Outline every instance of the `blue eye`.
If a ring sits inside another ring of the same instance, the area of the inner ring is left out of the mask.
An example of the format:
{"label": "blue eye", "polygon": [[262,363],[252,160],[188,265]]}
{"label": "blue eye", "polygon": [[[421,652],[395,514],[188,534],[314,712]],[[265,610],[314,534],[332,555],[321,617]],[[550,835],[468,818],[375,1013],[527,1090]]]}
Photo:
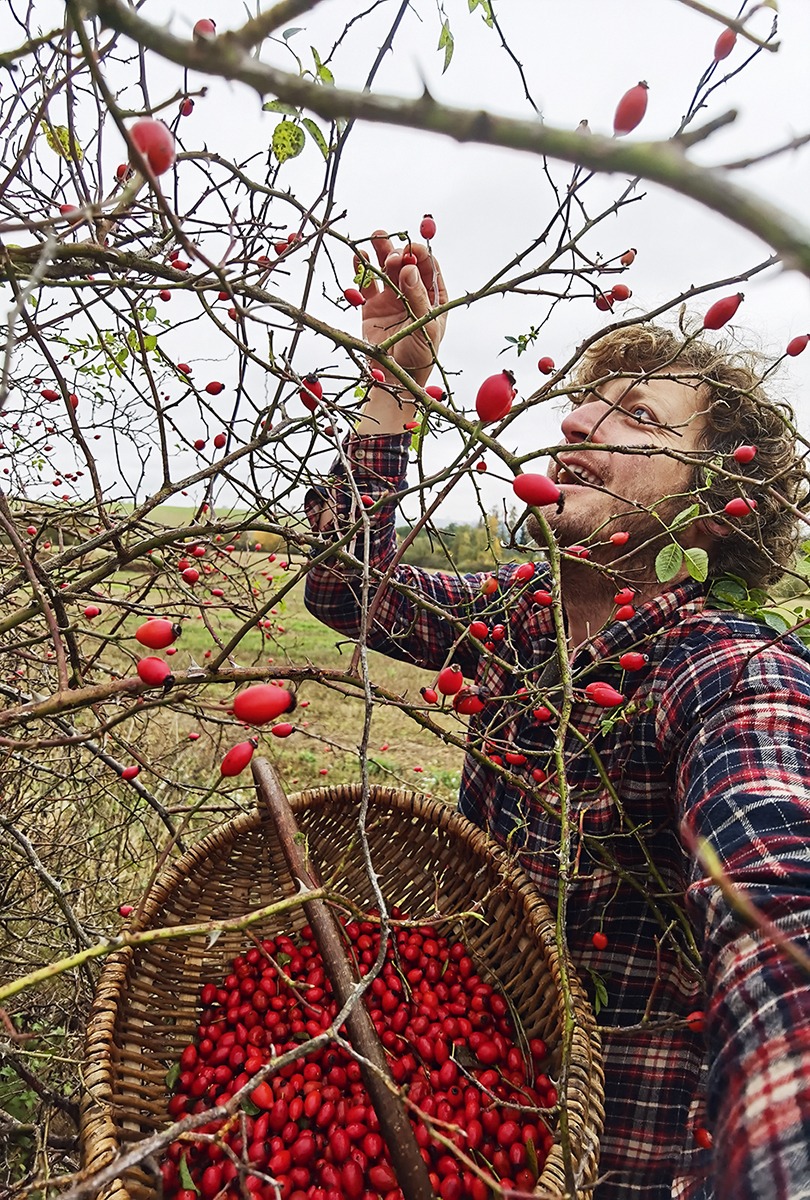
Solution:
{"label": "blue eye", "polygon": [[[635,405],[630,409],[630,414],[637,422],[645,422],[653,419],[650,411],[643,406],[639,405]],[[640,412],[641,416],[638,415]]]}

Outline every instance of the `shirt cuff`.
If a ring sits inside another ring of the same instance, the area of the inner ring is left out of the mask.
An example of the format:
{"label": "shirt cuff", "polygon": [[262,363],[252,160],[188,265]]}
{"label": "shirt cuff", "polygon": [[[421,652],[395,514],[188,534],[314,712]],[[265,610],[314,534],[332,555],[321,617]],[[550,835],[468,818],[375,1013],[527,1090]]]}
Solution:
{"label": "shirt cuff", "polygon": [[[387,435],[358,435],[351,432],[344,441],[343,448],[354,481],[359,491],[376,498],[384,492],[401,490],[406,477],[411,437],[410,433]],[[346,477],[346,469],[339,456],[331,466],[329,475],[323,482],[310,488],[304,498],[304,512],[313,532],[320,534],[330,532],[334,534],[341,517],[346,518],[350,507],[350,500],[342,484]],[[328,522],[323,521],[324,513],[330,514]]]}

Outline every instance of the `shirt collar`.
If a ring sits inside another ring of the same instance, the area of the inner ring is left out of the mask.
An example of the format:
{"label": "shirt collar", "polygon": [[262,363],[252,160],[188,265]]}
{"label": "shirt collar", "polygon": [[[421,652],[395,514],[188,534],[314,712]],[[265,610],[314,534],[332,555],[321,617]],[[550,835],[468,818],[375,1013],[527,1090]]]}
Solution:
{"label": "shirt collar", "polygon": [[614,657],[626,649],[635,646],[673,624],[676,617],[680,621],[687,615],[702,611],[706,604],[708,584],[690,579],[651,598],[640,605],[631,619],[624,621],[613,621],[578,651],[577,656],[586,655],[593,661]]}

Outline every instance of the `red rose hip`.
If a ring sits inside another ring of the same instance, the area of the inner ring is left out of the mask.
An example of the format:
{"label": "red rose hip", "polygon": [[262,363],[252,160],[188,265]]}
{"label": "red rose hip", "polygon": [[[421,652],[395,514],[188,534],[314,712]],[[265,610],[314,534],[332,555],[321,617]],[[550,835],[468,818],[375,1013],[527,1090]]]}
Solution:
{"label": "red rose hip", "polygon": [[438,691],[445,695],[453,695],[459,691],[463,685],[463,674],[459,666],[452,664],[443,668],[439,673],[436,685]]}
{"label": "red rose hip", "polygon": [[485,422],[493,422],[501,419],[507,415],[511,408],[516,391],[515,386],[515,378],[511,371],[505,370],[497,374],[489,377],[481,384],[476,397],[476,410],[480,419]]}
{"label": "red rose hip", "polygon": [[220,769],[222,777],[233,777],[241,773],[250,762],[256,747],[256,741],[248,740],[233,747],[225,756],[220,765]]}
{"label": "red rose hip", "polygon": [[703,320],[703,329],[716,330],[724,326],[735,314],[744,297],[744,293],[736,293],[717,300],[707,311]]}
{"label": "red rose hip", "polygon": [[752,499],[740,497],[735,497],[724,506],[724,512],[728,515],[734,517],[745,517],[755,510],[757,506],[757,502]]}
{"label": "red rose hip", "polygon": [[539,474],[522,473],[513,479],[513,489],[517,497],[527,504],[540,507],[558,502],[561,494],[560,489],[549,477]]}
{"label": "red rose hip", "polygon": [[713,56],[716,63],[728,57],[733,50],[737,40],[737,34],[732,28],[726,28],[719,35],[715,43]]}
{"label": "red rose hip", "polygon": [[150,686],[154,687],[163,685],[171,675],[171,670],[168,664],[161,658],[151,656],[143,658],[138,661],[136,669],[141,680]]}
{"label": "red rose hip", "polygon": [[158,618],[152,618],[138,628],[135,635],[137,642],[151,649],[163,649],[173,643],[181,633],[181,626],[177,625],[166,619]]}
{"label": "red rose hip", "polygon": [[262,725],[285,713],[290,712],[295,707],[292,693],[276,684],[258,684],[249,687],[236,695],[233,702],[234,715],[240,720],[252,725]]}
{"label": "red rose hip", "polygon": [[[146,161],[153,174],[157,176],[169,170],[175,159],[175,141],[171,132],[163,122],[150,118],[143,118],[133,123],[128,132],[134,145]],[[140,163],[132,157],[133,166],[137,167]]]}
{"label": "red rose hip", "polygon": [[614,135],[623,136],[629,133],[637,127],[645,115],[648,101],[648,84],[644,81],[640,81],[637,85],[624,94],[616,108],[614,116]]}

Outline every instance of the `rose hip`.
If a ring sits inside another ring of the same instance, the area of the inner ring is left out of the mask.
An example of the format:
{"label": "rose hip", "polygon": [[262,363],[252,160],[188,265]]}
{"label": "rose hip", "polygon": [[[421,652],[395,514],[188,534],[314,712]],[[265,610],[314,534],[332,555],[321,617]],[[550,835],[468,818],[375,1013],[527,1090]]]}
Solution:
{"label": "rose hip", "polygon": [[[274,1057],[300,1048],[300,1058],[253,1086],[242,1124],[214,1121],[201,1132],[219,1134],[219,1142],[173,1143],[161,1167],[166,1200],[179,1200],[187,1193],[203,1200],[237,1200],[246,1194],[264,1200],[266,1188],[258,1175],[239,1176],[229,1153],[276,1178],[281,1200],[402,1200],[397,1179],[357,1062],[337,1046],[306,1054],[306,1036],[317,1036],[333,1022],[338,1010],[309,925],[297,934],[266,939],[235,958],[221,986],[205,982],[200,991],[201,1013],[196,1039],[180,1051],[179,1072],[167,1110],[174,1119],[226,1102]],[[381,969],[365,996],[396,1082],[408,1093],[416,1139],[439,1200],[487,1200],[492,1190],[453,1154],[453,1145],[471,1157],[484,1172],[496,1171],[492,1186],[532,1191],[553,1139],[547,1127],[533,1123],[533,1109],[556,1106],[556,1089],[547,1075],[534,1077],[533,1065],[545,1062],[549,1050],[542,1038],[528,1040],[529,1062],[523,1056],[505,997],[478,970],[478,963],[463,945],[428,925],[393,928]],[[342,920],[350,955],[363,973],[375,962],[381,945],[378,920]],[[429,1118],[458,1127],[450,1147],[434,1141]],[[517,769],[523,756],[507,749],[507,760]]]}

